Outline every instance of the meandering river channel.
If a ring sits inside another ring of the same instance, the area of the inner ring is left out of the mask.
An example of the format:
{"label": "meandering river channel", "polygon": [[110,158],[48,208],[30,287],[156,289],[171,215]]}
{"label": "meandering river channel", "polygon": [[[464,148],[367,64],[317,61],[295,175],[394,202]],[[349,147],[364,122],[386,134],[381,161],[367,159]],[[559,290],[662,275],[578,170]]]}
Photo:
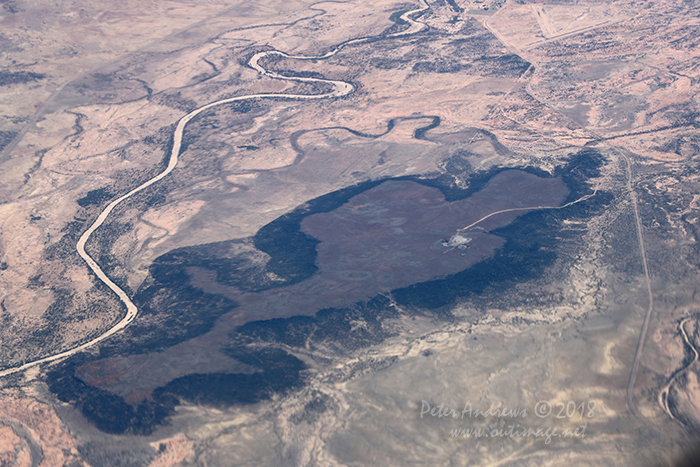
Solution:
{"label": "meandering river channel", "polygon": [[[167,176],[174,170],[178,163],[184,131],[189,122],[202,113],[214,107],[244,100],[276,98],[296,100],[312,100],[338,98],[348,95],[355,91],[355,86],[349,82],[317,78],[284,76],[266,69],[260,65],[261,59],[274,55],[300,60],[323,60],[333,56],[348,46],[377,40],[376,36],[350,40],[342,43],[323,56],[294,56],[278,51],[265,51],[255,54],[247,63],[260,73],[271,78],[298,82],[330,84],[334,87],[330,92],[312,95],[281,93],[267,93],[244,95],[213,102],[190,112],[179,120],[173,135],[173,145],[167,167],[161,173],[108,204],[93,223],[82,235],[76,245],[77,252],[100,280],[111,289],[126,306],[127,312],[120,321],[104,333],[80,345],[68,350],[0,371],[0,377],[23,371],[40,364],[52,362],[69,357],[103,341],[127,327],[138,315],[138,309],[126,292],[111,280],[104,272],[99,265],[85,250],[85,246],[94,232],[101,227],[115,208],[127,199],[153,185]],[[399,18],[409,25],[404,31],[384,36],[386,38],[396,38],[410,35],[423,31],[427,26],[411,17],[429,9],[425,0],[420,0],[421,7],[404,13]]]}

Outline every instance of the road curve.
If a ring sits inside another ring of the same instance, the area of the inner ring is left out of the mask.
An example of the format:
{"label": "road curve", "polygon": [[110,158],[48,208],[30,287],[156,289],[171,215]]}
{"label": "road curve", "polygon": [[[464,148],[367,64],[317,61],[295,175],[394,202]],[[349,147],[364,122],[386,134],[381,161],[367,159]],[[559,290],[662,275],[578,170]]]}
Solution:
{"label": "road curve", "polygon": [[[256,54],[250,59],[248,64],[260,73],[272,78],[293,81],[332,84],[334,89],[328,93],[312,95],[281,93],[263,93],[240,96],[216,101],[192,111],[179,120],[173,135],[173,145],[168,164],[164,171],[120,197],[110,202],[93,223],[81,236],[76,245],[76,250],[96,276],[116,294],[126,307],[127,311],[125,315],[118,323],[101,335],[72,349],[52,355],[0,371],[0,377],[24,371],[39,364],[53,362],[72,356],[107,339],[128,326],[138,316],[138,309],[126,292],[111,280],[92,257],[85,251],[85,245],[96,230],[103,225],[107,218],[117,206],[137,193],[153,185],[167,176],[174,170],[178,162],[184,130],[188,123],[200,114],[214,107],[239,101],[270,98],[298,100],[316,100],[342,97],[351,94],[355,89],[354,85],[348,82],[316,78],[283,76],[265,69],[258,63],[261,58],[274,54],[293,59],[304,60],[322,60],[331,57],[347,46],[376,40],[377,38],[369,37],[350,40],[339,45],[325,55],[308,57],[304,56],[293,56],[277,51],[267,51]],[[428,27],[424,24],[413,19],[411,17],[430,9],[425,0],[420,0],[422,7],[406,12],[399,17],[410,25],[406,30],[386,36],[384,38],[395,38],[417,33]]]}

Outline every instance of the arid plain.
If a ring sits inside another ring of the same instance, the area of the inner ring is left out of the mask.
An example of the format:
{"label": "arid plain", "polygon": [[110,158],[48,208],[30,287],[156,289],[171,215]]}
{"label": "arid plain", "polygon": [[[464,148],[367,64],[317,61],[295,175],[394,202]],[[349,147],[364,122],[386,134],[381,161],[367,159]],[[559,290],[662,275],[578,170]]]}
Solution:
{"label": "arid plain", "polygon": [[[700,441],[699,290],[700,23],[698,2],[599,2],[431,1],[89,2],[62,4],[41,1],[5,0],[0,7],[0,370],[7,370],[0,382],[0,465],[35,466],[504,465],[677,465]],[[88,239],[84,250],[140,311],[128,327],[68,358],[12,372],[14,368],[90,343],[124,320],[126,305],[80,256],[78,241],[112,202],[167,170],[182,117],[223,99],[184,125],[178,163],[163,179],[121,201]],[[570,436],[507,435],[513,422],[521,429],[570,431]],[[474,416],[464,408],[516,410],[520,417]],[[483,427],[490,436],[465,435]]]}

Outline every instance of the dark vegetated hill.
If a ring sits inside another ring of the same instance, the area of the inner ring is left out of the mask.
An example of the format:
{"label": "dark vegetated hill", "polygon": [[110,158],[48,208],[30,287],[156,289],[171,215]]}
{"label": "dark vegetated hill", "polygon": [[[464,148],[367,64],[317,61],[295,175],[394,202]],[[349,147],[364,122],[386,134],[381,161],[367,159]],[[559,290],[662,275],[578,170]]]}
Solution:
{"label": "dark vegetated hill", "polygon": [[39,80],[45,78],[45,75],[39,73],[23,71],[14,72],[6,71],[0,71],[0,86],[7,86],[15,84],[22,84]]}
{"label": "dark vegetated hill", "polygon": [[78,199],[77,202],[81,207],[86,207],[92,205],[99,205],[106,202],[111,200],[115,196],[107,187],[102,187],[88,192],[85,197]]}
{"label": "dark vegetated hill", "polygon": [[[510,224],[491,232],[506,239],[506,243],[494,256],[479,263],[466,270],[442,279],[417,284],[391,292],[398,304],[409,308],[437,310],[453,305],[459,300],[481,293],[490,288],[504,288],[516,281],[525,281],[539,277],[546,267],[553,264],[557,256],[556,249],[562,237],[560,226],[563,219],[586,219],[597,213],[611,202],[612,194],[600,192],[594,197],[560,210],[550,210],[531,212],[520,217]],[[598,176],[603,160],[599,153],[591,150],[584,150],[573,157],[565,167],[555,172],[554,176],[560,176],[570,190],[564,205],[591,193],[588,179]],[[492,169],[489,173],[475,176],[469,191],[484,185],[490,178],[504,169]],[[542,177],[549,175],[537,170],[530,171]],[[460,197],[454,188],[450,190],[451,197]]]}
{"label": "dark vegetated hill", "polygon": [[344,353],[379,343],[394,334],[385,327],[385,320],[399,317],[398,311],[390,304],[390,300],[384,296],[377,296],[370,301],[357,303],[348,308],[330,308],[319,311],[313,316],[299,316],[290,318],[256,321],[248,323],[240,327],[231,334],[232,342],[242,345],[249,342],[264,342],[272,344],[282,344],[292,347],[303,348],[309,345],[316,349],[321,346],[329,350]]}
{"label": "dark vegetated hill", "polygon": [[20,132],[14,131],[0,131],[0,151],[1,151],[9,144],[10,144],[19,133]]}
{"label": "dark vegetated hill", "polygon": [[303,384],[303,371],[306,367],[302,361],[284,351],[277,349],[255,349],[237,348],[226,351],[233,357],[260,370],[252,374],[237,373],[193,374],[178,378],[154,390],[151,396],[138,404],[129,404],[121,397],[104,390],[90,386],[75,376],[75,370],[89,359],[84,356],[77,356],[51,370],[47,375],[47,383],[51,392],[55,394],[59,400],[72,404],[101,431],[114,434],[150,435],[158,425],[164,423],[181,401],[187,401],[203,405],[220,407],[235,404],[248,404],[266,400],[276,394],[282,394]]}
{"label": "dark vegetated hill", "polygon": [[194,374],[179,378],[154,391],[154,398],[170,395],[195,403],[212,406],[227,406],[239,403],[246,404],[268,399],[274,394],[284,393],[303,384],[302,372],[306,367],[302,361],[282,350],[273,348],[254,350],[243,348],[224,349],[230,356],[242,362],[262,370],[252,374],[227,374],[223,373],[207,374]]}
{"label": "dark vegetated hill", "polygon": [[[511,284],[537,278],[557,259],[557,247],[562,239],[573,234],[561,232],[561,221],[565,219],[586,219],[598,213],[611,202],[612,194],[599,192],[594,197],[560,210],[537,211],[523,215],[507,226],[491,232],[507,239],[506,243],[493,258],[487,259],[462,272],[441,279],[424,282],[389,292],[398,304],[417,313],[428,311],[443,319],[450,319],[449,308],[460,300],[490,290],[507,288]],[[245,342],[258,340],[270,343],[276,342],[295,347],[333,343],[337,347],[349,350],[378,343],[389,335],[381,324],[384,319],[398,317],[383,295],[372,300],[341,309],[325,309],[314,315],[252,322],[237,329],[231,336],[234,341]],[[573,156],[568,164],[551,175],[538,169],[528,168],[521,169],[541,177],[561,176],[570,191],[566,203],[592,193],[588,180],[597,176],[604,161],[598,152],[587,149]],[[417,177],[404,178],[440,189],[448,201],[467,198],[484,187],[490,179],[508,168],[495,168],[484,173],[475,173],[469,179],[469,186],[465,189],[454,186],[452,177],[444,176],[428,180]],[[364,326],[352,333],[349,322],[362,322]]]}
{"label": "dark vegetated hill", "polygon": [[148,399],[135,406],[125,402],[123,398],[104,390],[88,385],[75,376],[75,369],[90,359],[84,355],[78,355],[57,366],[47,373],[46,380],[49,389],[60,400],[71,404],[76,408],[101,431],[114,434],[131,433],[141,435],[148,435],[173,412],[178,400],[172,396],[161,396],[158,400]]}
{"label": "dark vegetated hill", "polygon": [[171,282],[164,284],[156,283],[138,292],[132,301],[139,307],[139,318],[116,337],[100,346],[100,354],[103,358],[118,355],[146,353],[160,350],[177,344],[206,333],[211,329],[217,319],[235,308],[237,304],[228,298],[218,295],[208,294],[186,283]]}
{"label": "dark vegetated hill", "polygon": [[[586,219],[600,212],[611,200],[611,194],[598,192],[596,196],[563,209],[534,212],[521,216],[509,225],[492,232],[505,238],[507,242],[495,255],[458,274],[405,287],[347,307],[323,309],[314,315],[250,322],[233,331],[224,353],[259,370],[252,374],[193,374],[178,378],[155,390],[151,398],[137,405],[130,405],[118,396],[88,385],[74,375],[78,360],[73,359],[52,371],[48,376],[49,387],[61,400],[73,402],[100,430],[118,433],[146,434],[165,421],[180,400],[215,406],[254,403],[303,385],[304,363],[277,347],[326,349],[332,354],[342,354],[382,342],[393,334],[389,321],[400,316],[389,295],[408,313],[429,314],[440,320],[453,320],[449,307],[466,298],[505,289],[513,284],[539,277],[555,262],[562,237],[576,233],[561,231],[561,221],[565,219]],[[376,180],[333,192],[310,201],[262,228],[248,243],[269,255],[269,261],[263,265],[247,253],[237,255],[241,240],[175,250],[157,259],[152,266],[150,277],[133,299],[142,311],[138,319],[121,334],[102,346],[99,358],[158,350],[207,332],[218,317],[237,306],[229,298],[205,293],[192,285],[187,268],[198,266],[216,272],[217,281],[253,292],[296,283],[314,275],[317,240],[301,231],[301,223],[307,216],[336,209],[355,196],[386,181]],[[570,191],[566,203],[592,193],[588,179],[596,177],[605,160],[591,148],[573,155],[568,163],[551,174],[534,169],[522,169],[542,177],[560,176]],[[507,168],[495,168],[485,173],[475,173],[467,178],[468,188],[455,187],[454,177],[433,178],[403,177],[398,180],[410,180],[440,189],[448,200],[464,199],[483,188],[489,180]],[[456,170],[469,169],[457,155],[451,166]],[[281,284],[263,281],[269,271],[281,278]]]}

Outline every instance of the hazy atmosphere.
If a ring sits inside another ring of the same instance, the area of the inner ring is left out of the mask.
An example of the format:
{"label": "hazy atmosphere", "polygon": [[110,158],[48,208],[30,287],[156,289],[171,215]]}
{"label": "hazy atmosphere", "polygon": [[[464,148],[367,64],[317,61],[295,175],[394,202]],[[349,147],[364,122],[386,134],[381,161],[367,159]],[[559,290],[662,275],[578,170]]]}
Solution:
{"label": "hazy atmosphere", "polygon": [[0,0],[0,467],[369,466],[686,466],[700,461],[700,121],[700,2],[630,1],[545,3],[526,0],[293,1],[89,1]]}

